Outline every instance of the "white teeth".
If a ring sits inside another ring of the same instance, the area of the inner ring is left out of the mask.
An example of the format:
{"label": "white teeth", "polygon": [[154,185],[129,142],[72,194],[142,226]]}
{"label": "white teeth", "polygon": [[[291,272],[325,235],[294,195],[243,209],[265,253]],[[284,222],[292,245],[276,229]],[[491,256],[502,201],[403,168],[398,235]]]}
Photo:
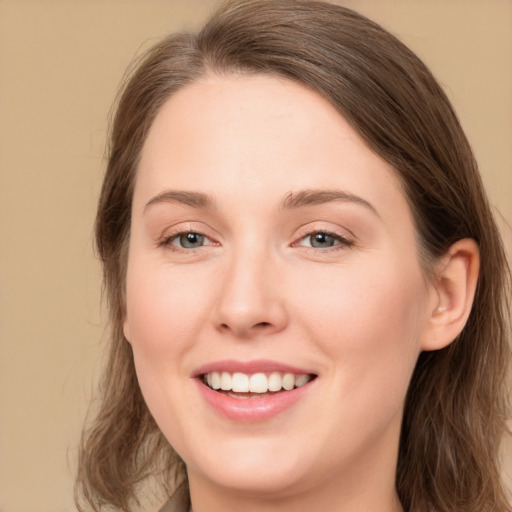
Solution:
{"label": "white teeth", "polygon": [[295,376],[290,373],[286,373],[288,374],[285,374],[282,381],[282,385],[285,390],[292,390],[294,387],[295,380]]}
{"label": "white teeth", "polygon": [[300,374],[296,375],[291,373],[282,374],[278,372],[274,372],[267,374],[261,372],[250,375],[239,372],[232,373],[223,371],[225,372],[212,372],[205,375],[205,380],[209,387],[215,390],[232,391],[236,393],[257,393],[261,394],[269,392],[276,392],[283,389],[288,391],[306,385],[313,377],[307,374]]}
{"label": "white teeth", "polygon": [[264,373],[258,373],[252,375],[249,380],[249,388],[250,392],[259,393],[264,393],[268,391],[268,383],[267,378]]}
{"label": "white teeth", "polygon": [[248,375],[238,372],[233,374],[232,381],[232,390],[235,392],[241,392],[239,393],[249,392],[249,379]]}
{"label": "white teeth", "polygon": [[213,372],[211,375],[211,387],[215,390],[216,390],[220,389],[221,385],[221,380],[220,373],[218,372]]}
{"label": "white teeth", "polygon": [[295,387],[301,387],[309,382],[310,378],[310,376],[305,374],[301,375],[299,375],[295,376]]}
{"label": "white teeth", "polygon": [[272,372],[268,379],[268,390],[272,392],[280,391],[282,387],[282,379],[281,374],[277,372]]}
{"label": "white teeth", "polygon": [[232,378],[230,373],[226,372],[222,372],[220,379],[220,389],[226,391],[231,390],[232,386]]}

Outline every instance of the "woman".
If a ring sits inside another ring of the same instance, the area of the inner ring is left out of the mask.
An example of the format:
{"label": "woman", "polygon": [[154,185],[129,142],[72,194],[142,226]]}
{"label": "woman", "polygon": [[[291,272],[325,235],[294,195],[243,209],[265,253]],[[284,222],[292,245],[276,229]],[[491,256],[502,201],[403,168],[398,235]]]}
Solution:
{"label": "woman", "polygon": [[233,510],[310,511],[506,511],[508,506],[498,473],[497,451],[505,429],[509,278],[505,256],[470,148],[447,98],[424,65],[403,45],[377,25],[350,10],[328,4],[298,0],[229,2],[196,34],[174,34],[149,51],[124,88],[113,125],[109,163],[98,210],[96,233],[110,305],[112,328],[110,359],[103,383],[101,406],[83,441],[77,489],[95,511],[106,505],[129,511],[139,485],[148,475],[158,478],[168,497],[177,491],[164,510],[225,511]]}

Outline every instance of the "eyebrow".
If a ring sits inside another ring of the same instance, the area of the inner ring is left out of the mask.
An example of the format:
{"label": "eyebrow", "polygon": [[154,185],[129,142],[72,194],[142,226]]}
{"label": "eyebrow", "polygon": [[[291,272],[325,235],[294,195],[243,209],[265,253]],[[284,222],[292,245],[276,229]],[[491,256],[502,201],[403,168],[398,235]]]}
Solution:
{"label": "eyebrow", "polygon": [[167,203],[172,203],[185,205],[197,208],[208,208],[212,209],[216,208],[215,202],[212,197],[204,193],[192,191],[166,190],[155,196],[147,202],[144,208],[145,213],[149,207],[156,204]]}
{"label": "eyebrow", "polygon": [[[343,202],[354,203],[365,207],[379,217],[380,216],[374,206],[366,200],[356,195],[337,189],[320,190],[312,189],[308,189],[295,192],[289,192],[285,197],[280,207],[283,210],[294,210],[302,207],[313,206],[333,202]],[[144,208],[144,213],[152,205],[164,203],[172,203],[190,206],[195,208],[210,209],[216,209],[216,201],[209,195],[201,192],[174,190],[168,189],[150,199],[146,204]]]}
{"label": "eyebrow", "polygon": [[376,215],[380,217],[375,207],[369,202],[359,196],[337,189],[320,190],[312,189],[307,189],[296,192],[290,192],[285,198],[282,204],[282,209],[287,210],[300,208],[306,206],[311,206],[334,202],[344,202],[353,203],[364,206]]}

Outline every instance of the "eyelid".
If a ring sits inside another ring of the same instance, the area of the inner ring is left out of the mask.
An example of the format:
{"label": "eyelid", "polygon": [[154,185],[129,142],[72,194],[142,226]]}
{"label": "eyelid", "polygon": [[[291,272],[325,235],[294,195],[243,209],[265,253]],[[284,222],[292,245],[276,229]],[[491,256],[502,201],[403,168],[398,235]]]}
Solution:
{"label": "eyelid", "polygon": [[[338,230],[317,225],[315,226],[309,225],[301,228],[298,232],[294,242],[290,245],[297,247],[305,247],[316,251],[327,252],[330,250],[341,250],[354,245],[356,243],[355,236],[350,232],[350,236]],[[319,248],[300,245],[301,241],[308,237],[320,233],[325,234],[335,238],[340,242],[329,248]]]}
{"label": "eyelid", "polygon": [[196,235],[202,237],[203,241],[207,241],[211,243],[205,243],[198,247],[188,247],[185,249],[190,250],[197,249],[204,246],[217,245],[209,237],[197,231],[186,231],[175,234],[176,235],[171,235],[166,238],[166,244],[171,245],[174,247],[179,247],[181,250],[186,248],[173,243],[178,240],[184,235],[191,235],[189,234]]}
{"label": "eyelid", "polygon": [[[199,250],[206,246],[215,246],[220,245],[214,237],[206,232],[210,230],[197,228],[190,224],[185,224],[180,223],[179,225],[165,230],[157,240],[157,246],[167,248],[176,252],[186,252],[188,253]],[[191,233],[197,234],[202,236],[210,242],[202,246],[194,248],[183,248],[172,244],[172,241],[184,234],[188,234]]]}
{"label": "eyelid", "polygon": [[[324,253],[331,251],[342,250],[354,245],[357,239],[349,229],[335,229],[334,228],[308,224],[297,229],[294,241],[290,245],[293,247],[302,247]],[[159,236],[156,242],[156,246],[167,248],[175,252],[189,253],[202,250],[205,247],[222,245],[208,232],[211,230],[199,228],[189,223],[181,224],[168,228]],[[339,242],[330,247],[322,248],[302,245],[301,242],[307,237],[320,233],[325,234],[335,238]],[[180,236],[189,233],[199,234],[209,242],[199,247],[184,248],[171,243]]]}

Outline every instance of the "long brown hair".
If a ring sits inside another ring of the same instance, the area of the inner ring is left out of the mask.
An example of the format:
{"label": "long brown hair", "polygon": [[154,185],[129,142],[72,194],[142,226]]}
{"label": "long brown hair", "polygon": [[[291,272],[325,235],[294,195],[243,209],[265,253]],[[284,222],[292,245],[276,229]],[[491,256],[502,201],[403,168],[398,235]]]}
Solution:
{"label": "long brown hair", "polygon": [[473,310],[461,335],[445,349],[420,354],[406,400],[396,476],[396,488],[404,508],[414,512],[493,511],[504,512],[509,509],[498,471],[498,449],[506,427],[506,372],[510,362],[509,319],[510,276],[504,251],[470,146],[449,101],[425,65],[401,42],[370,20],[349,9],[325,3],[302,0],[251,0],[226,3],[197,34],[183,33],[169,36],[146,54],[122,90],[112,128],[108,166],[100,198],[96,224],[96,243],[103,265],[111,322],[110,357],[103,377],[98,412],[83,434],[76,491],[78,503],[84,500],[96,511],[107,505],[127,512],[136,498],[137,485],[149,475],[158,475],[166,492],[170,494],[179,480],[186,478],[183,464],[161,434],[144,403],[136,378],[131,348],[123,336],[125,270],[130,232],[131,201],[139,156],[147,133],[161,106],[174,92],[208,73],[240,73],[277,75],[304,84],[329,100],[376,153],[392,165],[401,179],[415,219],[420,257],[427,276],[435,260],[460,238],[473,238],[480,247],[481,269]]}

